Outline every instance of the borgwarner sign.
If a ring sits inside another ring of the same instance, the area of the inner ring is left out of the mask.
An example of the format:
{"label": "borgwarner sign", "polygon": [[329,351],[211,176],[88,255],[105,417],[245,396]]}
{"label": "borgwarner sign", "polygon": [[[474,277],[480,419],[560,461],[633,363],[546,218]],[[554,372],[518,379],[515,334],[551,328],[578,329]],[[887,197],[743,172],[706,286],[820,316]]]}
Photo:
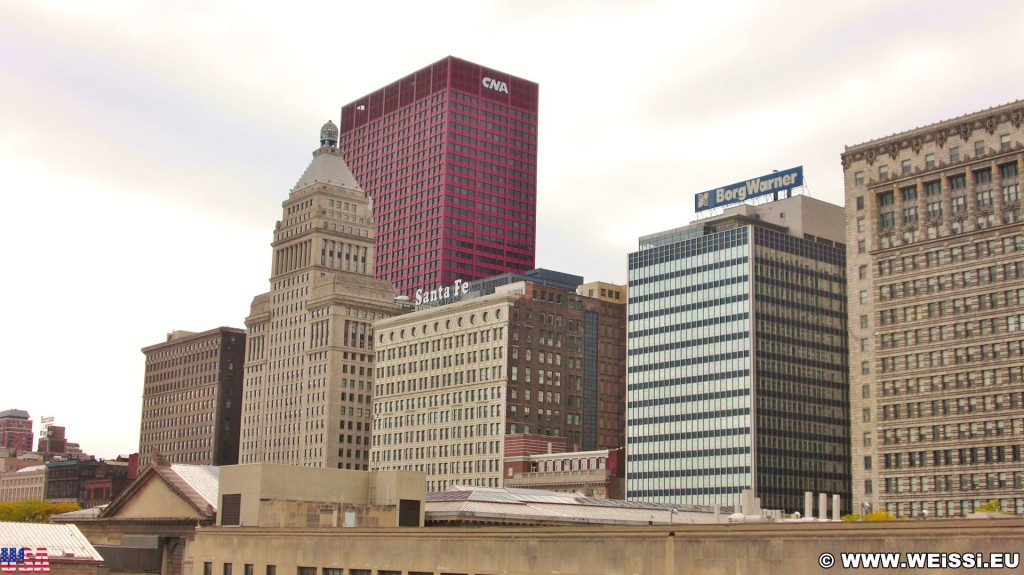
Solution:
{"label": "borgwarner sign", "polygon": [[751,198],[774,194],[780,191],[803,186],[803,167],[799,166],[782,171],[777,171],[767,175],[700,193],[695,196],[695,213],[740,202]]}

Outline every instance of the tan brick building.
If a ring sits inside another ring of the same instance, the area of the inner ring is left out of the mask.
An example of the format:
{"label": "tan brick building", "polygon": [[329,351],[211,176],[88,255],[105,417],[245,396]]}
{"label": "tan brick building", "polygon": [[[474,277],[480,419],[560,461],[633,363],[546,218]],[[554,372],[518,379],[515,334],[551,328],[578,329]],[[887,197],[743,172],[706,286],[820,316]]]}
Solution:
{"label": "tan brick building", "polygon": [[46,465],[36,465],[12,471],[0,473],[0,501],[13,501],[33,499],[42,500],[45,494],[46,476]]}
{"label": "tan brick building", "polygon": [[616,303],[625,303],[627,300],[626,294],[627,290],[625,285],[617,285],[605,282],[596,281],[580,285],[577,289],[577,294],[586,296]]}
{"label": "tan brick building", "polygon": [[371,470],[399,469],[421,471],[427,474],[427,492],[439,491],[455,484],[502,488],[506,435],[527,434],[564,438],[568,451],[613,449],[624,446],[625,346],[625,305],[577,295],[570,291],[523,281],[499,288],[497,293],[430,308],[376,323],[377,378],[374,396],[374,436],[371,454]]}
{"label": "tan brick building", "polygon": [[168,462],[204,465],[225,465],[237,463],[240,423],[242,378],[245,344],[245,331],[237,328],[221,327],[201,332],[177,331],[168,334],[165,342],[142,348],[146,360],[139,450],[141,465],[146,466],[154,453],[161,453]]}
{"label": "tan brick building", "polygon": [[283,218],[275,225],[270,291],[255,297],[245,322],[248,331],[243,402],[240,463],[273,463],[366,470],[369,451],[373,373],[372,322],[399,312],[391,284],[374,278],[374,241],[376,229],[367,195],[357,184],[337,147],[337,128],[329,121],[321,131],[321,147],[313,153],[313,160],[283,204]]}
{"label": "tan brick building", "polygon": [[980,503],[998,499],[1004,509],[1024,514],[1021,450],[1024,445],[1024,307],[1024,225],[1021,218],[1019,174],[1024,154],[1024,102],[1020,101],[847,148],[842,156],[845,178],[849,292],[849,311],[853,492],[855,509],[884,508],[900,516],[955,516],[970,513]]}

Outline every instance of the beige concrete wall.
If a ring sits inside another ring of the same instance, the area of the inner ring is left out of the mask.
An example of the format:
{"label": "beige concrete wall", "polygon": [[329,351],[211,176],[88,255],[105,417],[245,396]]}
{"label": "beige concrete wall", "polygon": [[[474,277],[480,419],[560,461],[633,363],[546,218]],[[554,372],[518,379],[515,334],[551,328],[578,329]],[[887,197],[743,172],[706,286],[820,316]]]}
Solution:
{"label": "beige concrete wall", "polygon": [[576,294],[591,297],[605,301],[621,304],[626,304],[627,300],[627,286],[608,283],[600,281],[595,281],[579,285],[577,289]]}
{"label": "beige concrete wall", "polygon": [[736,215],[755,216],[761,221],[789,228],[789,235],[801,238],[807,234],[844,244],[844,211],[842,206],[838,206],[804,195],[799,195],[758,205],[743,204],[725,209],[722,215],[708,220],[722,219]]}
{"label": "beige concrete wall", "polygon": [[220,467],[218,498],[222,507],[224,494],[241,494],[240,523],[247,526],[288,525],[307,526],[305,517],[299,520],[298,515],[308,512],[306,503],[319,503],[337,506],[339,510],[351,506],[394,506],[394,509],[372,513],[360,512],[363,516],[375,518],[379,524],[397,524],[397,507],[400,499],[415,499],[421,501],[425,500],[425,483],[423,473],[399,471],[370,472],[270,464],[243,464]]}
{"label": "beige concrete wall", "polygon": [[[275,565],[279,574],[295,574],[298,567],[326,568],[366,569],[375,574],[385,571],[461,574],[661,574],[749,574],[822,575],[818,560],[821,553],[862,552],[944,552],[977,553],[1024,551],[1024,518],[985,520],[909,521],[882,523],[786,524],[617,528],[608,526],[589,528],[467,528],[270,530],[251,528],[212,528],[199,531],[193,550],[194,575],[202,575],[203,562],[210,562],[214,573],[222,573],[224,563],[233,563],[240,573],[242,563],[254,564],[254,573],[264,574],[267,565]],[[951,573],[955,570],[934,569],[928,572]],[[1023,568],[1000,573],[1024,573]]]}

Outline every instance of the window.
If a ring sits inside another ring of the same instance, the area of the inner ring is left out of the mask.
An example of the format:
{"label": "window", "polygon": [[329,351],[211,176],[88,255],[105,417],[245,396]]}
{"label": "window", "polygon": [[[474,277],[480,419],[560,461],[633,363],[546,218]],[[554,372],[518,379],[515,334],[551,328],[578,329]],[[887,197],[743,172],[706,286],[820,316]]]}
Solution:
{"label": "window", "polygon": [[861,290],[859,293],[860,304],[867,304],[868,302],[868,294],[867,290]]}
{"label": "window", "polygon": [[881,228],[884,229],[894,227],[895,223],[895,213],[891,211],[887,212],[879,213],[879,223]]}
{"label": "window", "polygon": [[900,194],[903,201],[913,200],[917,198],[917,188],[915,184],[911,186],[907,186],[900,189]]}
{"label": "window", "polygon": [[864,481],[864,493],[867,494],[872,494],[873,492],[873,484],[872,480],[869,479]]}
{"label": "window", "polygon": [[224,494],[222,498],[221,521],[221,525],[240,525],[240,494]]}
{"label": "window", "polygon": [[265,575],[276,575],[276,565],[267,565],[265,571]]}
{"label": "window", "polygon": [[865,408],[862,412],[862,422],[867,423],[871,422],[871,411],[869,408]]}
{"label": "window", "polygon": [[253,569],[253,564],[244,564],[244,575],[253,575],[254,570]]}
{"label": "window", "polygon": [[1015,184],[1006,185],[1002,187],[1001,195],[1003,203],[1007,204],[1019,201],[1019,184]]}
{"label": "window", "polygon": [[990,168],[983,168],[973,172],[974,181],[976,185],[985,184],[992,182],[992,173]]}
{"label": "window", "polygon": [[1016,162],[1012,162],[1000,165],[999,168],[1000,177],[1004,179],[1009,178],[1014,178],[1018,176],[1018,166]]}
{"label": "window", "polygon": [[861,279],[866,279],[867,277],[868,267],[866,264],[864,265],[859,266],[858,271],[858,278]]}
{"label": "window", "polygon": [[974,150],[976,156],[980,156],[985,153],[985,149],[984,142],[979,140],[974,143]]}
{"label": "window", "polygon": [[343,575],[343,569],[337,568],[322,568],[322,575]]}
{"label": "window", "polygon": [[935,166],[935,153],[929,153],[925,155],[925,169],[933,169]]}
{"label": "window", "polygon": [[1000,137],[1000,150],[1002,151],[1011,150],[1011,142],[1009,134],[1001,134]]}
{"label": "window", "polygon": [[864,217],[860,217],[858,218],[857,219],[857,230],[860,234],[864,232],[866,228],[865,219]]}
{"label": "window", "polygon": [[212,563],[210,562],[204,562],[203,569],[203,574],[206,575],[212,575]]}
{"label": "window", "polygon": [[872,468],[872,460],[871,456],[865,456],[864,459],[864,469],[867,470],[871,470]]}
{"label": "window", "polygon": [[901,175],[909,175],[911,172],[911,161],[908,159],[901,161]]}
{"label": "window", "polygon": [[952,210],[954,214],[965,212],[967,209],[967,205],[966,196],[959,196],[951,198]]}
{"label": "window", "polygon": [[941,200],[937,202],[931,202],[927,204],[926,209],[927,213],[927,217],[931,219],[938,219],[942,217],[942,205]]}
{"label": "window", "polygon": [[870,384],[866,384],[862,385],[862,398],[866,399],[870,398],[871,394],[871,388]]}
{"label": "window", "polygon": [[893,205],[895,199],[893,191],[889,190],[878,194],[878,205],[883,206]]}
{"label": "window", "polygon": [[860,314],[860,327],[863,328],[868,328],[869,326],[869,320],[867,315],[866,314],[862,314],[861,316]]}
{"label": "window", "polygon": [[979,190],[977,193],[977,207],[982,208],[991,207],[993,204],[992,194],[991,190]]}
{"label": "window", "polygon": [[307,567],[299,566],[297,569],[297,575],[316,575],[317,568],[313,567]]}
{"label": "window", "polygon": [[[870,361],[863,361],[861,364],[861,372],[864,376],[870,374]],[[864,391],[866,394],[869,393],[869,386],[865,386],[865,390]],[[864,395],[865,398],[869,397],[868,395]]]}
{"label": "window", "polygon": [[1004,224],[1015,223],[1021,221],[1021,209],[1019,206],[1012,209],[1004,210],[1002,216],[1002,220]]}
{"label": "window", "polygon": [[864,172],[862,171],[856,171],[854,175],[855,186],[856,185],[863,185],[864,183]]}
{"label": "window", "polygon": [[914,207],[904,208],[903,211],[903,224],[910,224],[914,223],[918,221],[917,208],[915,205]]}
{"label": "window", "polygon": [[866,252],[866,241],[862,239],[863,240],[858,240],[857,245],[858,249],[858,253],[863,254]]}
{"label": "window", "polygon": [[935,180],[933,181],[927,182],[924,184],[926,196],[932,196],[937,195],[941,193],[941,184],[939,180]]}
{"label": "window", "polygon": [[889,176],[888,170],[888,166],[886,165],[882,165],[880,166],[879,167],[879,176],[880,180],[887,180]]}
{"label": "window", "polygon": [[225,563],[223,566],[223,575],[232,575],[232,570],[233,564],[229,563]]}

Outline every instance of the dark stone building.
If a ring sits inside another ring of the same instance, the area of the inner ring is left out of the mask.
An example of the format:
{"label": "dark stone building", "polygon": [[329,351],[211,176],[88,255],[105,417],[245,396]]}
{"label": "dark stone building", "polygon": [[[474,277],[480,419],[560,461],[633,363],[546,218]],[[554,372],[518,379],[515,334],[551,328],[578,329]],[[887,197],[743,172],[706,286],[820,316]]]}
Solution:
{"label": "dark stone building", "polygon": [[143,467],[155,453],[161,453],[169,462],[205,465],[225,465],[238,463],[242,391],[246,336],[245,330],[225,326],[199,333],[178,331],[168,334],[167,341],[141,349],[146,356],[145,378],[139,452]]}

